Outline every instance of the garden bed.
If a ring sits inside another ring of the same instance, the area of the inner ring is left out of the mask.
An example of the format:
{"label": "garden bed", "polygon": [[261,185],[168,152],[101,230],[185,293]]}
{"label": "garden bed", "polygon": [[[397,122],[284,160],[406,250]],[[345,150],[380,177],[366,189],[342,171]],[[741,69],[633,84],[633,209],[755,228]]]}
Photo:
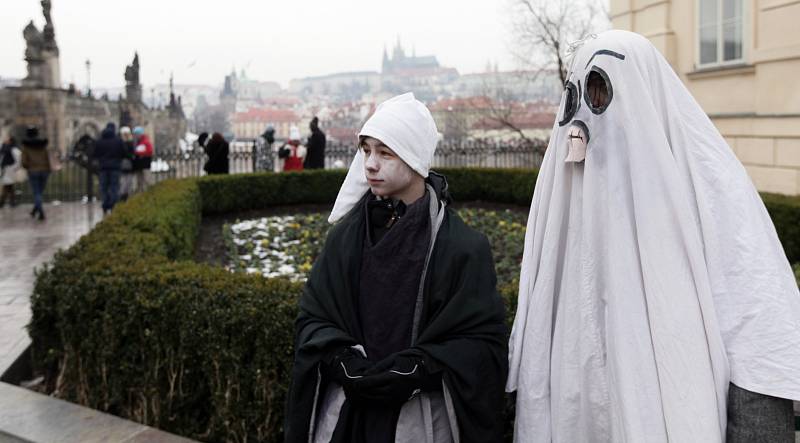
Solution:
{"label": "garden bed", "polygon": [[[295,281],[305,281],[307,274],[320,251],[330,225],[327,221],[330,205],[293,205],[273,207],[269,209],[203,217],[195,256],[196,260],[225,267],[230,270],[260,274],[267,278],[285,277]],[[512,283],[518,278],[524,242],[525,226],[529,208],[515,205],[482,202],[454,203],[454,208],[467,224],[485,234],[491,243],[500,287]]]}

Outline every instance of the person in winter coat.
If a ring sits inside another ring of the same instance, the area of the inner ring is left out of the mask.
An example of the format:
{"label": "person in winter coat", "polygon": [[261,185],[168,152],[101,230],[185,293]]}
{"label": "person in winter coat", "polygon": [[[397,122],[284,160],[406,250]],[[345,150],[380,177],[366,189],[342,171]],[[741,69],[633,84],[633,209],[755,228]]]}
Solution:
{"label": "person in winter coat", "polygon": [[118,200],[121,172],[122,160],[128,156],[128,152],[123,141],[117,135],[114,123],[108,123],[106,127],[101,133],[101,137],[95,144],[93,155],[99,165],[99,172],[98,170],[102,200],[102,208],[104,213],[111,211]]}
{"label": "person in winter coat", "polygon": [[11,207],[16,206],[16,202],[14,186],[18,181],[19,172],[21,167],[21,161],[22,153],[18,146],[14,137],[9,137],[4,142],[0,148],[0,184],[2,184],[2,190],[0,193],[0,207],[4,206],[7,199],[8,199]]}
{"label": "person in winter coat", "polygon": [[300,143],[300,130],[295,126],[290,127],[290,136],[288,141],[280,150],[285,154],[284,158],[283,171],[299,171],[303,170],[304,162],[307,152],[307,148]]}
{"label": "person in winter coat", "polygon": [[323,169],[325,166],[325,159],[326,137],[324,132],[318,126],[319,122],[317,117],[313,117],[309,125],[311,131],[311,135],[308,139],[307,147],[308,152],[304,162],[304,169]]}
{"label": "person in winter coat", "polygon": [[26,129],[26,137],[23,141],[21,164],[27,171],[30,185],[34,199],[34,206],[30,214],[32,218],[38,215],[38,220],[45,220],[45,215],[43,208],[43,193],[46,186],[47,180],[52,169],[49,154],[47,150],[48,140],[39,137],[39,131],[37,127],[33,126]]}
{"label": "person in winter coat", "polygon": [[214,132],[205,147],[205,151],[208,157],[208,159],[203,169],[210,175],[215,174],[229,174],[229,144],[220,132]]}
{"label": "person in winter coat", "polygon": [[120,129],[119,134],[125,148],[126,154],[121,163],[121,174],[119,200],[124,201],[128,200],[129,195],[133,193],[134,187],[134,176],[133,163],[135,156],[134,152],[136,147],[134,145],[135,141],[130,128],[126,126],[122,126]]}
{"label": "person in winter coat", "polygon": [[135,138],[135,142],[133,168],[136,179],[136,192],[143,192],[150,185],[151,177],[151,164],[154,153],[154,147],[149,137],[141,126],[136,126],[132,132]]}
{"label": "person in winter coat", "polygon": [[450,207],[446,178],[428,169],[439,137],[430,111],[410,93],[383,102],[359,132],[360,146],[328,219],[333,225],[301,295],[295,333],[295,356],[285,416],[285,439],[286,443],[315,442],[380,443],[409,442],[501,442],[507,365],[505,313],[503,303],[496,290],[494,263],[487,237],[468,227]]}

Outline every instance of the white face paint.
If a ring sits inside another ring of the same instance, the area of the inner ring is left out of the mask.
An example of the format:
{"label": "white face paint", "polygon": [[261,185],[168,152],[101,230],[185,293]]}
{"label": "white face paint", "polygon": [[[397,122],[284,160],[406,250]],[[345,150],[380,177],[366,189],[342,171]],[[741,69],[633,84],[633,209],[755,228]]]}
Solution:
{"label": "white face paint", "polygon": [[371,137],[366,137],[361,145],[365,159],[365,176],[373,194],[381,197],[402,198],[410,189],[419,175],[412,169],[393,151],[379,140]]}

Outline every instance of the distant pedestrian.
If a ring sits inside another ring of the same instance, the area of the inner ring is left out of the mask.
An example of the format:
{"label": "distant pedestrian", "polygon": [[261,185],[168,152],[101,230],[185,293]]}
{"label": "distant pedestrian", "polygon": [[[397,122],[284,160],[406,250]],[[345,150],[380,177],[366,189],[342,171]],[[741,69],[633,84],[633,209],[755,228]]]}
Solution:
{"label": "distant pedestrian", "polygon": [[48,139],[39,137],[39,131],[37,127],[31,126],[26,131],[26,137],[22,143],[23,147],[21,161],[23,168],[27,169],[29,181],[34,199],[34,206],[30,214],[32,218],[38,215],[38,220],[45,220],[45,215],[43,208],[43,193],[46,186],[47,180],[52,169],[49,155],[47,149]]}
{"label": "distant pedestrian", "polygon": [[220,132],[214,132],[206,146],[206,152],[208,159],[203,169],[210,175],[215,174],[229,174],[229,145]]}
{"label": "distant pedestrian", "polygon": [[93,156],[98,161],[99,167],[99,175],[100,187],[102,198],[102,208],[104,213],[111,211],[118,200],[120,183],[122,161],[128,154],[123,141],[117,135],[114,123],[108,123],[105,129],[102,131],[100,140],[96,141]]}
{"label": "distant pedestrian", "polygon": [[120,137],[124,145],[126,154],[121,163],[121,178],[119,200],[122,201],[126,201],[131,193],[133,195],[134,187],[134,178],[133,161],[135,156],[134,152],[135,148],[135,141],[130,128],[126,126],[122,126],[120,129]]}
{"label": "distant pedestrian", "polygon": [[274,167],[273,152],[272,146],[275,141],[275,130],[272,125],[268,125],[261,137],[264,141],[263,146],[258,155],[258,171],[272,171]]}
{"label": "distant pedestrian", "polygon": [[2,185],[2,191],[0,194],[0,207],[4,206],[8,198],[11,208],[16,206],[15,191],[14,186],[19,181],[19,173],[21,170],[21,159],[22,153],[13,137],[9,137],[4,142],[0,148],[0,182]]}
{"label": "distant pedestrian", "polygon": [[300,143],[300,130],[295,126],[290,127],[290,136],[287,142],[279,151],[279,157],[284,159],[283,171],[299,171],[303,170],[304,160],[307,154],[307,148]]}
{"label": "distant pedestrian", "polygon": [[203,132],[199,134],[197,141],[197,147],[199,147],[205,151],[205,150],[209,135],[207,132]]}
{"label": "distant pedestrian", "polygon": [[145,131],[141,126],[136,126],[133,131],[135,142],[133,168],[136,179],[136,192],[143,192],[150,185],[151,177],[151,168],[152,158],[154,154],[154,149],[153,145]]}
{"label": "distant pedestrian", "polygon": [[325,133],[319,129],[319,119],[315,115],[312,119],[309,125],[311,131],[311,135],[308,139],[307,148],[308,152],[304,162],[304,169],[323,169],[325,166],[325,159],[326,137]]}

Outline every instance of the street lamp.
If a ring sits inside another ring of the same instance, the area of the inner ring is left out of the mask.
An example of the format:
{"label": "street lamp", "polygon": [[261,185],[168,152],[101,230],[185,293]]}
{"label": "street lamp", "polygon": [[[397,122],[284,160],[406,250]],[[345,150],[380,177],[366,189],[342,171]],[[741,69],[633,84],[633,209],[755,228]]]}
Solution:
{"label": "street lamp", "polygon": [[85,62],[87,78],[87,96],[91,97],[91,88],[90,84],[91,76],[90,71],[91,67],[91,63],[89,59],[88,58]]}

